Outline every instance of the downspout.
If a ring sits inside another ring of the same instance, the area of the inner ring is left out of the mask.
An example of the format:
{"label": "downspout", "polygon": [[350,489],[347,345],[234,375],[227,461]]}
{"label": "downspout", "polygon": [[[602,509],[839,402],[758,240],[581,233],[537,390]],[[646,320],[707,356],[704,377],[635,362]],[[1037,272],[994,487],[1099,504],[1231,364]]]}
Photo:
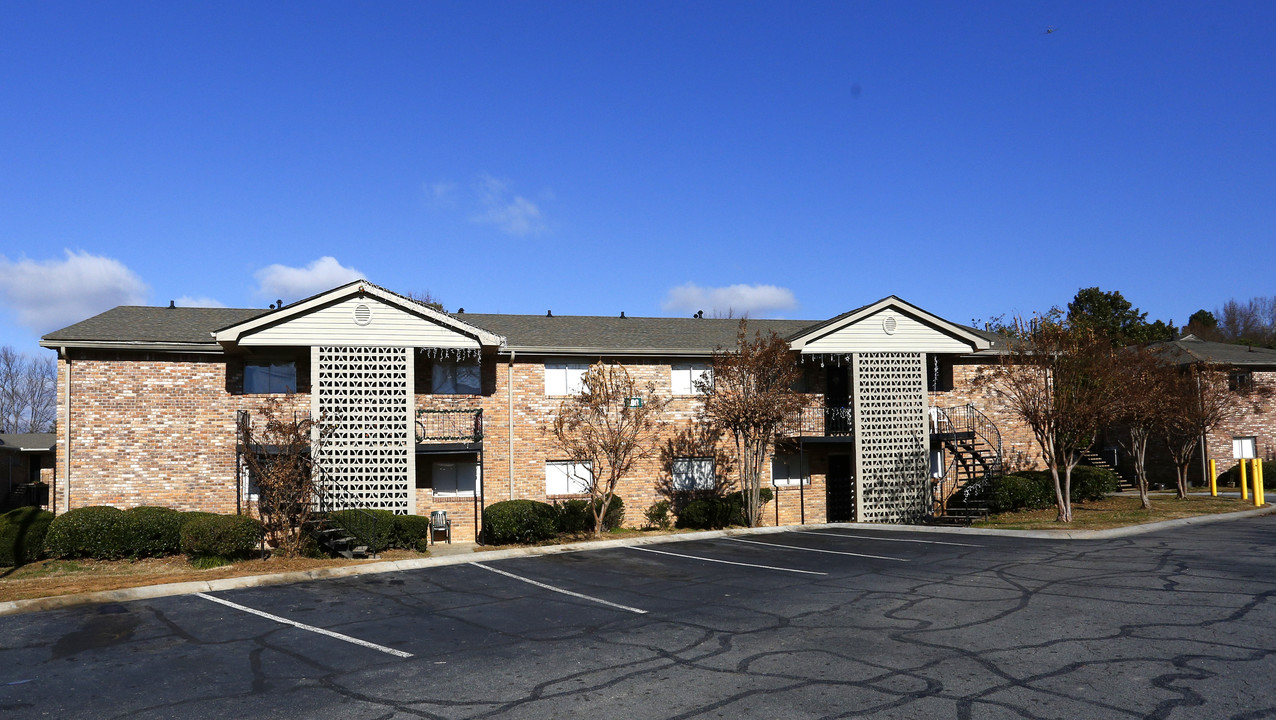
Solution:
{"label": "downspout", "polygon": [[508,453],[507,458],[509,493],[509,500],[515,500],[514,479],[514,427],[513,396],[514,364],[516,351],[511,350],[509,363],[507,367],[508,426]]}
{"label": "downspout", "polygon": [[71,508],[71,431],[71,403],[72,381],[72,365],[68,349],[64,346],[61,350],[66,363],[66,385],[64,405],[64,443],[65,471],[64,484],[65,512],[69,512]]}

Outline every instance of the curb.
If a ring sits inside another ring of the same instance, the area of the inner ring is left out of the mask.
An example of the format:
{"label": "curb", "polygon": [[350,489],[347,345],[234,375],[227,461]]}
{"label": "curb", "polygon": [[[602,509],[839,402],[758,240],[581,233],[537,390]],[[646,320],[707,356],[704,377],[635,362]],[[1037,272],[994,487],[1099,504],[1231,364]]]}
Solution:
{"label": "curb", "polygon": [[893,532],[993,536],[1030,539],[1066,540],[1105,540],[1139,535],[1192,525],[1207,524],[1276,514],[1276,505],[1252,510],[1198,516],[1105,530],[1055,531],[939,527],[869,523],[833,523],[707,531],[661,536],[578,542],[559,545],[516,548],[396,561],[391,561],[291,572],[155,585],[104,591],[0,602],[0,616],[37,612],[89,604],[119,602],[340,578],[464,564],[472,562],[608,549],[644,545],[666,544],[744,535],[761,535],[787,532],[796,527],[815,529],[869,529]]}

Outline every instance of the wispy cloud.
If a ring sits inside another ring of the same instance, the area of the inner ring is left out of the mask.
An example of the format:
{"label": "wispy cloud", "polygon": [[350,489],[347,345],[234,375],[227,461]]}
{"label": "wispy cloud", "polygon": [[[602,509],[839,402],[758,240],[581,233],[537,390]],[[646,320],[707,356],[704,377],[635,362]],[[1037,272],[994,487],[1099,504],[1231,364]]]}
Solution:
{"label": "wispy cloud", "polygon": [[722,287],[702,287],[689,282],[683,285],[670,289],[662,306],[666,312],[695,312],[701,310],[711,314],[725,314],[732,311],[737,315],[745,313],[756,315],[791,310],[798,306],[792,290],[774,285],[756,285],[738,284]]}
{"label": "wispy cloud", "polygon": [[280,264],[274,264],[257,271],[254,276],[258,282],[257,295],[268,299],[277,298],[290,302],[330,289],[354,280],[366,278],[358,269],[343,266],[332,256],[324,256],[303,267],[293,267]]}
{"label": "wispy cloud", "polygon": [[477,184],[480,211],[471,218],[475,222],[494,225],[507,234],[521,237],[541,234],[547,229],[540,207],[525,197],[514,193],[504,181],[488,175],[481,175]]}
{"label": "wispy cloud", "polygon": [[135,273],[118,260],[88,253],[66,250],[64,259],[38,261],[24,258],[14,262],[0,255],[0,293],[6,307],[15,315],[16,321],[39,335],[82,320],[118,305],[145,303],[148,287]]}
{"label": "wispy cloud", "polygon": [[183,296],[178,298],[174,301],[175,305],[180,307],[224,308],[225,304],[213,298],[204,296]]}

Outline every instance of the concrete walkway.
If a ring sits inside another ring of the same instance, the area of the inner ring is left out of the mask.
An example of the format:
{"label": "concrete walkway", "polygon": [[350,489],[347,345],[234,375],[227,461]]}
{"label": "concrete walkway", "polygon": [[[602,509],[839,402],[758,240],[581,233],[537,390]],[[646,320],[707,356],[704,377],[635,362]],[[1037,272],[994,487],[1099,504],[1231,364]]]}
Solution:
{"label": "concrete walkway", "polygon": [[115,603],[143,599],[367,575],[469,563],[477,560],[490,561],[535,555],[547,555],[624,547],[686,542],[727,537],[783,533],[796,529],[855,529],[907,533],[977,535],[1062,541],[1107,540],[1161,531],[1181,527],[1214,523],[1275,514],[1276,506],[1269,505],[1255,510],[1205,515],[1105,530],[1005,530],[863,523],[835,523],[693,532],[541,546],[487,550],[473,543],[456,543],[430,546],[430,557],[409,560],[377,562],[301,571],[136,587],[116,590],[0,602],[0,616],[97,603]]}

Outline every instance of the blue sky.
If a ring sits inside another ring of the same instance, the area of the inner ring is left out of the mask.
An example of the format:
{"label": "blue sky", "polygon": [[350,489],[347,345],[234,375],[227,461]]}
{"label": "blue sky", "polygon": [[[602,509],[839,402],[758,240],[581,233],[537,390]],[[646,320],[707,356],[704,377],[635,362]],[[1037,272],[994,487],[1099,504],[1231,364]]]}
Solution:
{"label": "blue sky", "polygon": [[427,291],[470,312],[671,315],[735,308],[759,316],[822,319],[893,293],[958,322],[1066,304],[1080,286],[1118,290],[1152,317],[1184,323],[1195,309],[1271,293],[1276,225],[1276,2],[1022,2],[999,3],[395,2],[361,3],[3,3],[0,12],[0,343],[34,351],[37,336],[122,303],[265,306],[279,297],[287,302],[359,275],[397,291]]}

